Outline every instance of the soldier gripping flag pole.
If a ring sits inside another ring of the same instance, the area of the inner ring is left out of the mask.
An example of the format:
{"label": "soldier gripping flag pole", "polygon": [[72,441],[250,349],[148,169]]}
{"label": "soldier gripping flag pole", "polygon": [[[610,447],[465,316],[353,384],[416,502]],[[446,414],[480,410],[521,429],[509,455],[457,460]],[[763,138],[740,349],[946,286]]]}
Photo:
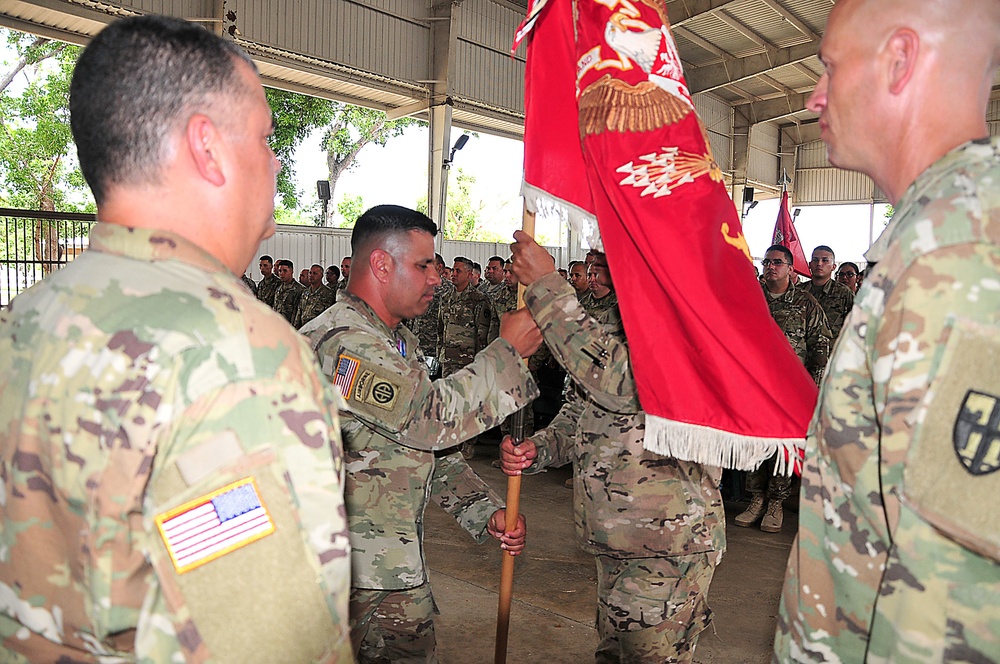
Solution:
{"label": "soldier gripping flag pole", "polygon": [[[750,469],[779,449],[788,452],[802,445],[817,390],[770,317],[754,276],[739,220],[685,82],[663,3],[647,0],[541,0],[533,3],[514,45],[530,35],[526,73],[525,172],[522,192],[528,209],[544,216],[557,214],[581,230],[592,246],[605,249],[619,294],[621,313],[634,357],[634,372],[643,409],[647,412],[645,448],[660,454],[713,465]],[[719,274],[728,275],[726,288],[718,287]]]}

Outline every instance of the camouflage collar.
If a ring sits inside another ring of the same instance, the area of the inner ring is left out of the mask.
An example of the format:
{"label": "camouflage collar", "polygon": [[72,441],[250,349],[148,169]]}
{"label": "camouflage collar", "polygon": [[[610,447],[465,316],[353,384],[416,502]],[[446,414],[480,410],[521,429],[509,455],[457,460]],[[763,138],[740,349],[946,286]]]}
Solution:
{"label": "camouflage collar", "polygon": [[374,328],[384,333],[386,338],[392,340],[396,339],[396,332],[392,329],[380,318],[376,315],[374,311],[365,301],[348,291],[344,291],[337,304],[343,303],[354,309],[365,318],[367,319]]}
{"label": "camouflage collar", "polygon": [[1000,138],[984,138],[971,141],[957,147],[944,155],[917,177],[897,202],[893,216],[887,227],[864,255],[867,263],[876,263],[883,259],[894,238],[900,235],[904,226],[917,220],[908,214],[911,208],[922,205],[921,201],[924,193],[943,179],[952,175],[970,161],[977,161],[988,155],[1000,152]]}
{"label": "camouflage collar", "polygon": [[103,253],[154,262],[171,260],[189,264],[208,272],[231,273],[227,267],[204,250],[185,239],[169,231],[129,227],[117,224],[103,222],[95,225],[90,233],[90,248]]}

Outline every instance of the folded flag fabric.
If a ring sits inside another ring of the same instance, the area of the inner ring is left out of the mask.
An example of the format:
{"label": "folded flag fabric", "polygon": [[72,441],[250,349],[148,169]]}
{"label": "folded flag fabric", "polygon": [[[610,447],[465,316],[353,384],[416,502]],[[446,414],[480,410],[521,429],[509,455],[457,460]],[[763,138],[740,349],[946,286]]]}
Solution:
{"label": "folded flag fabric", "polygon": [[795,228],[793,219],[789,212],[788,203],[788,191],[783,191],[779,210],[772,238],[772,245],[782,245],[791,251],[793,258],[793,269],[797,274],[808,277],[811,275],[808,263]]}
{"label": "folded flag fabric", "polygon": [[522,191],[528,210],[544,215],[558,215],[577,227],[593,246],[606,251],[633,360],[633,370],[646,420],[645,448],[658,454],[725,467],[751,469],[779,450],[779,467],[801,447],[817,396],[817,389],[771,317],[753,270],[741,225],[687,88],[663,3],[637,0],[535,0],[514,42],[529,37],[526,73],[525,173]]}

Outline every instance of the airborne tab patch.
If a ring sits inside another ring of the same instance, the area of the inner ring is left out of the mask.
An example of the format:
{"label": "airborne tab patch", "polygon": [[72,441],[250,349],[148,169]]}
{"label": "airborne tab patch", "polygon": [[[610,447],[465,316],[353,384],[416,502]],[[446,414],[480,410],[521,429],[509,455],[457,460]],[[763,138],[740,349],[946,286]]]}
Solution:
{"label": "airborne tab patch", "polygon": [[253,478],[245,478],[156,516],[155,521],[178,575],[187,572],[269,535],[275,531],[274,521],[260,497],[259,491]]}
{"label": "airborne tab patch", "polygon": [[970,474],[978,476],[988,474],[1000,470],[1000,397],[972,390],[968,390],[963,401],[954,425],[952,438],[955,451],[961,464]]}

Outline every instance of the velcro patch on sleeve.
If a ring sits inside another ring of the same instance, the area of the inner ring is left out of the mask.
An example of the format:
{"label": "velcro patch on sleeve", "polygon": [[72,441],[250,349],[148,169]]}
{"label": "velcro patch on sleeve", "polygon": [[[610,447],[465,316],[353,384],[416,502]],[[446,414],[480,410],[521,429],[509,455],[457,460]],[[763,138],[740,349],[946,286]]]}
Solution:
{"label": "velcro patch on sleeve", "polygon": [[394,382],[383,376],[377,374],[373,371],[365,369],[361,372],[351,398],[356,401],[378,407],[387,411],[393,411],[397,405],[400,389],[399,383]]}
{"label": "velcro patch on sleeve", "polygon": [[334,377],[334,383],[340,391],[341,395],[345,398],[349,398],[353,389],[360,365],[360,361],[347,355],[341,354],[338,359],[337,366]]}
{"label": "velcro patch on sleeve", "polygon": [[963,319],[953,323],[930,378],[925,400],[914,419],[916,425],[904,476],[902,499],[914,511],[948,537],[981,555],[1000,561],[1000,524],[988,507],[1000,493],[1000,385],[995,369],[1000,361],[1000,333],[994,328]]}
{"label": "velcro patch on sleeve", "polygon": [[178,574],[187,572],[269,535],[275,531],[275,524],[263,501],[253,478],[245,478],[156,516],[155,521]]}

